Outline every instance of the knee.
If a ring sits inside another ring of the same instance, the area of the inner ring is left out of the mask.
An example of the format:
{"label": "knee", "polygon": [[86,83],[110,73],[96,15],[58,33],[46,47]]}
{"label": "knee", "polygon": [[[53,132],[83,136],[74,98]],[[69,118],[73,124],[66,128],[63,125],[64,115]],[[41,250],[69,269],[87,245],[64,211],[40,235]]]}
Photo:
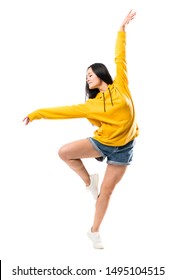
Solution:
{"label": "knee", "polygon": [[111,196],[113,191],[108,189],[101,191],[99,197],[106,200],[109,200]]}
{"label": "knee", "polygon": [[65,146],[62,146],[58,151],[58,155],[61,159],[65,161],[68,160],[68,152]]}

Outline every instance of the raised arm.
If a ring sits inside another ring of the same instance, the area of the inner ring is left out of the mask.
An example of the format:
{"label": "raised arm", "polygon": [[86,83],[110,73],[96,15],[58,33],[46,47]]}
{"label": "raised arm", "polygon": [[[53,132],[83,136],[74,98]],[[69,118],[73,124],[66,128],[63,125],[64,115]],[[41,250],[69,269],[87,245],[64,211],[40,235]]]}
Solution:
{"label": "raised arm", "polygon": [[123,86],[128,85],[127,71],[126,54],[126,35],[125,30],[130,21],[133,20],[136,14],[136,12],[132,12],[132,9],[125,18],[122,23],[118,32],[117,41],[116,39],[115,54],[116,72],[116,76],[114,80],[115,83],[120,85]]}

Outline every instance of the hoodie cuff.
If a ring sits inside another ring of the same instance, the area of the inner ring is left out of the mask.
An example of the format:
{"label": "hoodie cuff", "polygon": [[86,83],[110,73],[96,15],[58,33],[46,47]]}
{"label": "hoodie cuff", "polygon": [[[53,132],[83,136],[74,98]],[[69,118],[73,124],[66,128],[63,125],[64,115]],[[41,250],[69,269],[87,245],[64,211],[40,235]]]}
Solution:
{"label": "hoodie cuff", "polygon": [[122,39],[125,39],[126,37],[126,32],[122,31],[118,31],[118,37]]}

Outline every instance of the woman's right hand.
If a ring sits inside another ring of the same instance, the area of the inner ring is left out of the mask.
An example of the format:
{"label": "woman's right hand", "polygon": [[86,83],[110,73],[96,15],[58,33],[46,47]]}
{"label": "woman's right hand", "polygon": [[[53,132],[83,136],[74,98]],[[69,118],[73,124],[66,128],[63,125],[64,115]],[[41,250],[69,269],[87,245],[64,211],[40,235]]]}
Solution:
{"label": "woman's right hand", "polygon": [[28,116],[24,118],[23,121],[25,124],[25,125],[29,125],[27,124],[31,121],[30,120]]}

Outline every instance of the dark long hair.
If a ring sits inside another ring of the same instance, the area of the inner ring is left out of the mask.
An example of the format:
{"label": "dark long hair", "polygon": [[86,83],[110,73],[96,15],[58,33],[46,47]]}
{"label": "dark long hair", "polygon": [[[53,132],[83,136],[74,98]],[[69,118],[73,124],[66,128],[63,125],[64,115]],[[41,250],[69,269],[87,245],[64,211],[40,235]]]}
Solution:
{"label": "dark long hair", "polygon": [[[91,65],[87,68],[87,71],[90,67],[92,70],[97,76],[98,77],[106,83],[108,84],[112,84],[113,82],[112,78],[108,70],[104,64],[100,63],[95,63]],[[95,98],[99,91],[99,89],[98,88],[94,89],[89,89],[89,86],[87,82],[86,83],[85,91],[86,93],[86,98]]]}

